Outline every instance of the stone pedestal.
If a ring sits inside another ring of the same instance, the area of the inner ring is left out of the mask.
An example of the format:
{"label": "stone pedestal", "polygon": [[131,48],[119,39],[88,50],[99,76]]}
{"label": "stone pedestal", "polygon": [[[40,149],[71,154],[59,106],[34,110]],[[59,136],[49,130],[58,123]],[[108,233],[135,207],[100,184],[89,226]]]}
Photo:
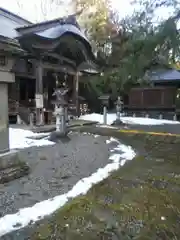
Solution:
{"label": "stone pedestal", "polygon": [[66,125],[65,106],[61,106],[60,104],[60,106],[56,105],[55,107],[55,111],[54,114],[56,117],[56,132],[60,133],[62,133],[60,134],[65,136],[67,132],[66,129]]}

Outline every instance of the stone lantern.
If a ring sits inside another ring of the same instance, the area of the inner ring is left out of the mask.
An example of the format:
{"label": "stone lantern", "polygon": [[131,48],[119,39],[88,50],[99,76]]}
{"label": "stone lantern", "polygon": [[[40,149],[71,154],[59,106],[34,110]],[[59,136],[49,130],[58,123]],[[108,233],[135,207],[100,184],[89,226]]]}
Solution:
{"label": "stone lantern", "polygon": [[123,108],[123,104],[124,104],[120,96],[119,95],[116,103],[117,120],[120,120],[120,118]]}
{"label": "stone lantern", "polygon": [[103,95],[99,97],[99,99],[101,102],[103,106],[103,124],[105,124],[106,126],[107,122],[107,107],[109,106],[109,102],[110,96],[108,95]]}
{"label": "stone lantern", "polygon": [[112,124],[118,125],[123,124],[123,123],[120,118],[122,113],[123,108],[123,104],[124,104],[120,96],[118,96],[118,98],[116,102],[116,119],[114,123]]}
{"label": "stone lantern", "polygon": [[56,132],[62,136],[65,136],[67,133],[66,123],[67,117],[67,111],[66,111],[68,103],[67,102],[65,99],[65,97],[67,93],[69,90],[64,88],[57,88],[53,94],[53,96],[56,96],[56,100],[52,102],[55,106],[54,110],[54,114],[56,117]]}

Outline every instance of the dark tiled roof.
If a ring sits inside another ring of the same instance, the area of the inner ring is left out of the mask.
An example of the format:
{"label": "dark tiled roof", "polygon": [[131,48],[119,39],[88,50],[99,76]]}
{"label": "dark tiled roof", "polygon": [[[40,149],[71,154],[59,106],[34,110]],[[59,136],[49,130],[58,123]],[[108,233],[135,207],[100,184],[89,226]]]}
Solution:
{"label": "dark tiled roof", "polygon": [[151,81],[156,82],[162,82],[165,81],[163,82],[167,81],[165,82],[172,81],[180,81],[180,71],[173,69],[169,69],[167,70],[159,70],[152,72],[151,72],[149,76],[150,76]]}

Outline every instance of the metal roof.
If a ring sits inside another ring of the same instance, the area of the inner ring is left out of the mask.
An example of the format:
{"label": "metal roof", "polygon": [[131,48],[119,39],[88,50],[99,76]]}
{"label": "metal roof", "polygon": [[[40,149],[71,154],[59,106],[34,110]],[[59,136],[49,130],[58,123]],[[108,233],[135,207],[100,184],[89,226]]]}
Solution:
{"label": "metal roof", "polygon": [[74,25],[68,24],[62,24],[64,25],[57,24],[59,25],[50,28],[43,31],[36,32],[35,34],[44,38],[51,39],[56,39],[60,37],[66,33],[71,33],[76,35],[79,36],[85,40],[89,42],[85,35],[76,27]]}
{"label": "metal roof", "polygon": [[0,36],[1,36],[13,39],[14,37],[15,39],[18,35],[18,31],[17,33],[16,28],[21,27],[26,25],[31,24],[30,22],[8,11],[2,8],[0,8]]}
{"label": "metal roof", "polygon": [[33,24],[32,22],[28,21],[28,20],[21,17],[20,16],[9,11],[8,10],[1,7],[0,8],[0,14],[5,16],[13,20],[22,25],[26,25]]}
{"label": "metal roof", "polygon": [[17,27],[21,26],[20,24],[0,14],[0,36],[6,37],[12,39],[18,37],[18,32],[16,30]]}
{"label": "metal roof", "polygon": [[160,70],[152,71],[149,75],[151,81],[156,82],[161,82],[176,81],[180,81],[180,71],[173,69],[168,69],[166,70]]}

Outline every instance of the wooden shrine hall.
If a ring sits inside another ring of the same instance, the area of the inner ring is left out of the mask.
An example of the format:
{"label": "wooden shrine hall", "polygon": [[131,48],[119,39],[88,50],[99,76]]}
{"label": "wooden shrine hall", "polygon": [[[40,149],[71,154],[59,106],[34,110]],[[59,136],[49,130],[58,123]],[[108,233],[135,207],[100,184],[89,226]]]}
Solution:
{"label": "wooden shrine hall", "polygon": [[53,106],[51,104],[53,92],[57,85],[64,84],[68,87],[69,91],[68,96],[69,105],[71,109],[75,109],[76,115],[78,115],[79,110],[79,96],[78,92],[79,86],[79,76],[93,70],[96,70],[96,60],[93,54],[91,44],[81,30],[76,20],[76,16],[74,15],[49,21],[34,24],[4,9],[0,8],[0,78],[1,80],[3,70],[10,73],[14,80],[8,83],[9,117],[15,117],[19,116],[28,125],[30,113],[34,111],[37,124],[42,122],[42,114],[46,123],[50,123],[52,119]]}

